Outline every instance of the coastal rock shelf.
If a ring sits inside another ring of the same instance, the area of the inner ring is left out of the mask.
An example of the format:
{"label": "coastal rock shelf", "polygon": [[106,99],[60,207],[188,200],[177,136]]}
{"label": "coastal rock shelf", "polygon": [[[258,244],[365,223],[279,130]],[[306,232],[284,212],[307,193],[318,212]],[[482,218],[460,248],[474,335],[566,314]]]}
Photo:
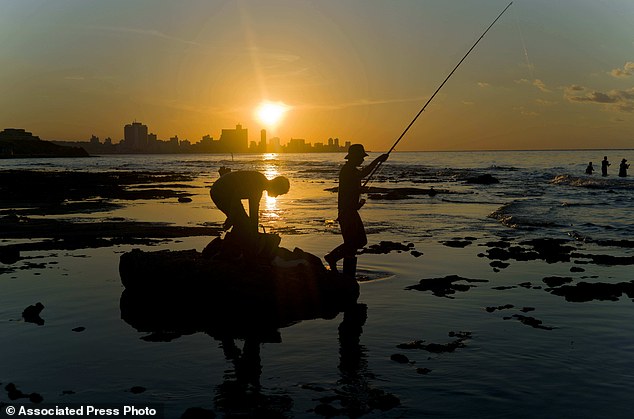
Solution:
{"label": "coastal rock shelf", "polygon": [[301,320],[320,318],[332,318],[355,303],[359,295],[359,285],[355,279],[327,270],[318,257],[297,248],[292,251],[278,246],[267,260],[247,260],[219,255],[211,257],[195,250],[146,252],[136,249],[121,255],[119,268],[122,283],[126,289],[121,296],[121,311],[123,319],[138,330],[146,332],[188,334],[202,330],[216,337],[229,333],[235,337],[273,330]]}

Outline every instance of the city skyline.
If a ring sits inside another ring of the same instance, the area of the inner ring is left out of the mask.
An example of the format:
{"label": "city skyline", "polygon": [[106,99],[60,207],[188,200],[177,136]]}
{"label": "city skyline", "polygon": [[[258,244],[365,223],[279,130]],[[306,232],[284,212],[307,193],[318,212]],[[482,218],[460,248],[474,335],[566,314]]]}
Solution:
{"label": "city skyline", "polygon": [[[151,131],[148,126],[141,122],[135,120],[123,127],[124,138],[115,142],[109,137],[102,140],[97,136],[93,134],[89,140],[72,141],[64,140],[51,140],[54,144],[70,147],[81,147],[92,154],[116,154],[139,153],[161,154],[172,153],[241,153],[332,152],[346,152],[352,141],[342,141],[337,137],[330,137],[324,141],[308,141],[303,138],[292,138],[284,142],[278,137],[269,138],[265,129],[260,130],[258,140],[254,141],[248,134],[249,129],[239,124],[232,128],[224,128],[217,139],[207,134],[201,137],[200,141],[191,141],[187,139],[179,139],[177,134],[167,139],[163,139]],[[20,133],[26,133],[25,138],[33,137],[32,133],[22,129],[9,128],[4,131],[20,138]]]}
{"label": "city skyline", "polygon": [[[508,2],[495,0],[351,1],[345,3],[330,1],[192,1],[185,5],[161,0],[91,2],[73,0],[45,1],[0,0],[4,8],[0,21],[0,52],[8,65],[0,66],[0,127],[23,127],[47,139],[85,141],[92,135],[120,140],[120,127],[132,118],[149,123],[164,139],[175,135],[194,140],[209,134],[216,137],[220,128],[242,124],[257,132],[266,128],[271,137],[324,141],[332,136],[379,151],[388,149],[457,62]],[[623,0],[600,2],[581,0],[573,4],[537,0],[515,1],[449,81],[399,145],[396,151],[606,148],[630,148],[634,131],[634,2]],[[285,110],[278,120],[258,114],[264,102],[279,104]]]}

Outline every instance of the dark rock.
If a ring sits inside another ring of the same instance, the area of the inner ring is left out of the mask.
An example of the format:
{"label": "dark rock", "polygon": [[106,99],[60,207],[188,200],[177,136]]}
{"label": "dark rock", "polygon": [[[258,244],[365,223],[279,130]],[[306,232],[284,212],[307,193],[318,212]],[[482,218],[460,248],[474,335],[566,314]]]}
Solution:
{"label": "dark rock", "polygon": [[359,254],[387,254],[393,251],[404,251],[408,252],[413,250],[414,245],[411,243],[406,244],[393,242],[389,241],[382,241],[377,244],[371,245],[359,251]]}
{"label": "dark rock", "polygon": [[432,343],[426,344],[424,340],[419,340],[397,345],[397,348],[402,349],[422,349],[434,353],[439,353],[454,352],[456,349],[466,347],[464,341],[471,338],[471,332],[448,332],[450,337],[457,338],[453,341],[445,344]]}
{"label": "dark rock", "polygon": [[535,310],[535,308],[533,307],[524,307],[519,310],[525,313],[530,312]]}
{"label": "dark rock", "polygon": [[487,280],[471,279],[463,278],[456,275],[450,275],[442,278],[429,278],[420,280],[419,284],[406,287],[405,290],[431,291],[434,295],[440,297],[455,298],[449,295],[455,294],[458,291],[462,292],[467,291],[475,285],[462,284],[457,282],[477,283],[484,282],[488,282]]}
{"label": "dark rock", "polygon": [[73,328],[72,331],[75,332],[82,332],[87,328],[79,326],[81,327],[79,327]]}
{"label": "dark rock", "polygon": [[392,394],[379,389],[371,389],[369,393],[368,407],[371,409],[378,409],[384,412],[399,406],[400,404],[400,399]]}
{"label": "dark rock", "polygon": [[498,184],[499,180],[491,175],[489,174],[483,174],[478,176],[477,176],[466,179],[465,182],[469,184],[481,184],[485,185]]}
{"label": "dark rock", "polygon": [[495,306],[487,307],[484,309],[488,312],[493,312],[497,310],[502,310],[514,308],[514,305],[510,304],[505,304],[507,305],[499,306]]}
{"label": "dark rock", "polygon": [[33,393],[27,394],[17,389],[16,385],[14,383],[10,383],[5,386],[5,390],[7,391],[8,398],[13,401],[20,399],[29,399],[30,403],[38,404],[43,401],[43,397],[37,393]]}
{"label": "dark rock", "polygon": [[226,239],[216,239],[215,249],[205,256],[195,250],[146,252],[136,249],[121,256],[119,269],[122,283],[125,289],[121,296],[120,306],[122,319],[141,332],[150,332],[143,340],[163,341],[202,331],[214,336],[230,333],[236,337],[254,336],[263,341],[279,341],[279,329],[301,320],[319,318],[332,318],[355,303],[359,295],[359,285],[355,278],[329,271],[318,257],[298,249],[290,250],[280,247],[268,249],[261,255],[248,259],[234,253]]}
{"label": "dark rock", "polygon": [[184,197],[182,196],[178,198],[178,202],[181,203],[188,203],[192,202],[192,199],[188,197]]}
{"label": "dark rock", "polygon": [[416,371],[417,373],[422,375],[426,375],[432,371],[431,369],[425,368],[417,368]]}
{"label": "dark rock", "polygon": [[145,388],[141,386],[133,386],[129,391],[133,394],[138,394],[142,393],[146,391],[146,388]]}
{"label": "dark rock", "polygon": [[495,260],[491,262],[490,263],[489,265],[494,268],[500,269],[504,269],[511,265],[508,263],[496,260]]}
{"label": "dark rock", "polygon": [[514,316],[508,317],[504,317],[504,320],[508,320],[514,318],[518,320],[522,323],[531,327],[546,330],[552,330],[556,328],[552,327],[542,326],[542,321],[532,317],[516,314],[512,315]]}
{"label": "dark rock", "polygon": [[25,308],[22,314],[23,319],[27,322],[34,323],[38,325],[42,325],[46,322],[40,317],[40,313],[44,308],[43,303],[39,302],[34,305],[29,306]]}
{"label": "dark rock", "polygon": [[550,287],[557,287],[562,285],[568,283],[572,282],[572,278],[568,277],[559,277],[554,276],[550,277],[547,277],[542,280],[544,283]]}
{"label": "dark rock", "polygon": [[19,249],[13,246],[2,246],[0,249],[0,263],[7,264],[11,264],[15,263],[20,260],[20,253]]}
{"label": "dark rock", "polygon": [[7,391],[8,398],[13,401],[22,398],[28,398],[28,395],[24,394],[22,391],[18,390],[15,384],[13,383],[9,383],[5,386],[5,390]]}
{"label": "dark rock", "polygon": [[521,242],[521,246],[511,246],[506,243],[502,245],[497,242],[492,242],[488,244],[495,244],[496,247],[490,248],[484,256],[490,259],[505,261],[509,260],[524,261],[543,260],[548,263],[565,262],[570,262],[574,247],[569,245],[570,241],[561,239],[542,238]]}
{"label": "dark rock", "polygon": [[551,294],[562,296],[568,301],[573,302],[584,302],[596,300],[604,300],[617,301],[624,293],[630,298],[634,298],[634,281],[622,282],[614,284],[610,283],[593,283],[581,282],[575,285],[564,285],[557,288],[553,288],[548,290]]}
{"label": "dark rock", "polygon": [[459,248],[463,248],[467,246],[472,244],[472,241],[466,240],[451,240],[447,241],[441,241],[442,244],[448,247]]}
{"label": "dark rock", "polygon": [[406,356],[402,354],[394,354],[389,358],[393,361],[404,364],[409,363],[410,361],[407,356]]}
{"label": "dark rock", "polygon": [[44,399],[43,398],[40,394],[36,393],[31,393],[28,398],[31,403],[37,404],[41,403]]}
{"label": "dark rock", "polygon": [[570,272],[578,273],[583,272],[586,270],[580,267],[578,267],[574,266],[570,268]]}
{"label": "dark rock", "polygon": [[608,266],[619,266],[634,265],[634,256],[615,256],[604,254],[594,255],[596,254],[586,254],[574,253],[573,256],[580,258],[590,259],[594,264]]}

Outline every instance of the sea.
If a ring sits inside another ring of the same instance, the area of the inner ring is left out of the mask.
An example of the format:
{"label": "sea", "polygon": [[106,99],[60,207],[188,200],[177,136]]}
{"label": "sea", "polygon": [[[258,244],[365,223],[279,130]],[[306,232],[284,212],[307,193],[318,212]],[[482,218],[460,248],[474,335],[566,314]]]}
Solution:
{"label": "sea", "polygon": [[[136,247],[145,250],[203,249],[213,237],[185,237],[149,245],[122,245],[74,250],[27,252],[20,261],[0,269],[0,384],[1,418],[6,406],[30,403],[26,398],[10,400],[9,382],[25,394],[36,393],[42,396],[41,406],[154,406],[165,418],[179,418],[186,412],[219,417],[518,418],[631,418],[634,407],[634,295],[626,292],[634,276],[634,177],[617,177],[619,161],[634,156],[634,150],[576,150],[566,151],[393,152],[367,185],[382,190],[414,188],[434,193],[387,196],[371,193],[360,212],[368,234],[368,247],[358,257],[360,292],[356,316],[306,320],[279,329],[277,338],[264,341],[235,340],[231,345],[200,331],[157,342],[121,319],[120,300],[123,289],[118,270],[120,256]],[[74,159],[17,159],[0,161],[0,170],[177,172],[192,175],[192,181],[173,187],[191,194],[192,201],[186,204],[173,199],[122,201],[120,207],[93,213],[39,216],[81,222],[124,219],[188,226],[221,226],[225,216],[210,201],[208,190],[222,166],[237,170],[258,170],[270,178],[280,175],[290,178],[290,193],[274,198],[262,197],[260,221],[266,231],[280,233],[282,248],[300,248],[321,257],[342,242],[337,223],[337,174],[345,159],[342,153],[304,154],[180,155],[119,155]],[[22,320],[23,308],[41,301],[43,326]],[[584,174],[590,160],[598,170],[604,155],[612,162],[608,177]],[[445,278],[453,285],[440,291],[421,284]],[[384,252],[374,251],[381,242],[398,246]],[[478,183],[484,174],[498,183]],[[242,358],[254,351],[257,355],[246,362]],[[590,294],[573,294],[583,286]],[[0,245],[9,245],[20,240],[2,240]],[[380,154],[371,152],[366,163]]]}

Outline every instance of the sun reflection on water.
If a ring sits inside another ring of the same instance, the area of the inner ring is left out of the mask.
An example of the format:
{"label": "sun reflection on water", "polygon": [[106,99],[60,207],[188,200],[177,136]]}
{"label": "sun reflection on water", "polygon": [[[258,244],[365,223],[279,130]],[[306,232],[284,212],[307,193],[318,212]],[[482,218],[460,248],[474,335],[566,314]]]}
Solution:
{"label": "sun reflection on water", "polygon": [[[277,156],[275,153],[268,153],[263,155],[264,165],[263,172],[266,178],[270,180],[280,175],[279,171],[275,164],[267,163],[267,160],[271,162],[275,160]],[[265,195],[265,202],[264,209],[267,218],[274,219],[279,218],[278,209],[277,197],[269,196],[267,192]]]}

